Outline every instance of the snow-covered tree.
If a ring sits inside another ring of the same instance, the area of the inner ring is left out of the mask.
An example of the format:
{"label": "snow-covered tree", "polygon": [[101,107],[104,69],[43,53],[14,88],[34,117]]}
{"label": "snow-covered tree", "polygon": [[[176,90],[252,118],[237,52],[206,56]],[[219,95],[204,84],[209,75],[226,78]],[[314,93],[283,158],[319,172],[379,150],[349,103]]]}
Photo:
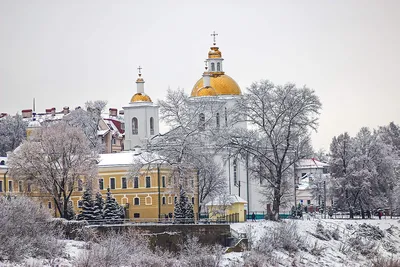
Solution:
{"label": "snow-covered tree", "polygon": [[22,143],[22,141],[26,139],[26,131],[27,123],[23,121],[22,116],[18,114],[14,116],[6,116],[0,119],[0,156],[6,156],[6,153],[14,150],[18,146]]}
{"label": "snow-covered tree", "polygon": [[174,207],[174,213],[175,221],[179,223],[189,223],[194,221],[194,216],[193,207],[187,196],[186,192],[182,186],[180,186],[180,192]]}
{"label": "snow-covered tree", "polygon": [[112,194],[111,193],[110,188],[107,189],[107,194],[105,203],[104,208],[104,219],[111,223],[114,221],[119,221],[119,219],[121,219],[120,207],[114,198],[112,198]]}
{"label": "snow-covered tree", "polygon": [[272,210],[271,219],[278,220],[279,212],[284,197],[288,195],[289,185],[293,185],[293,178],[292,174],[295,162],[311,155],[310,130],[316,130],[321,104],[314,91],[304,86],[300,88],[293,84],[287,84],[283,86],[275,85],[266,79],[252,84],[248,89],[247,93],[238,101],[234,109],[236,122],[248,121],[249,129],[233,129],[228,136],[220,141],[221,146],[230,146],[233,156],[249,157],[249,168],[254,177],[261,180],[266,189],[267,196],[272,198]]}
{"label": "snow-covered tree", "polygon": [[88,141],[81,129],[70,126],[64,122],[57,122],[37,130],[33,135],[31,139],[23,142],[19,149],[12,153],[8,162],[11,176],[17,180],[22,180],[36,185],[40,190],[44,190],[53,198],[58,211],[61,217],[66,218],[68,203],[72,193],[78,188],[78,180],[84,176],[87,182],[97,176],[97,154],[92,151],[89,146]]}
{"label": "snow-covered tree", "polygon": [[71,220],[75,219],[75,213],[72,201],[69,201],[67,207],[67,212],[66,219]]}
{"label": "snow-covered tree", "polygon": [[95,203],[93,199],[92,189],[88,186],[85,190],[82,196],[82,209],[80,214],[79,217],[80,220],[84,220],[91,221],[96,220],[96,216],[95,212],[96,210]]}
{"label": "snow-covered tree", "polygon": [[94,205],[94,209],[93,213],[95,217],[95,220],[103,220],[104,218],[103,212],[104,206],[104,199],[102,198],[102,194],[99,192],[97,192],[95,196]]}
{"label": "snow-covered tree", "polygon": [[83,131],[89,142],[89,147],[99,153],[103,152],[104,146],[101,140],[98,136],[97,132],[99,128],[99,123],[101,119],[101,113],[105,108],[108,102],[100,100],[95,101],[89,101],[85,103],[86,110],[79,108],[72,111],[68,115],[63,117],[63,120],[67,122],[69,125],[81,128]]}
{"label": "snow-covered tree", "polygon": [[371,132],[368,128],[362,127],[355,137],[351,138],[347,133],[334,137],[331,146],[331,166],[334,184],[335,196],[337,200],[337,205],[346,208],[356,208],[362,211],[380,207],[390,207],[393,194],[393,190],[397,181],[395,173],[395,169],[396,163],[392,146],[384,143],[377,132]]}

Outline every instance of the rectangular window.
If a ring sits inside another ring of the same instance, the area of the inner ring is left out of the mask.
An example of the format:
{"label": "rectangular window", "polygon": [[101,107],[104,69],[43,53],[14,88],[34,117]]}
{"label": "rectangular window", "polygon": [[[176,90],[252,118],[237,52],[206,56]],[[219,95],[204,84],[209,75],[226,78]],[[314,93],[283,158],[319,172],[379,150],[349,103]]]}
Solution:
{"label": "rectangular window", "polygon": [[32,191],[32,187],[31,183],[28,183],[27,187],[27,191],[30,192]]}
{"label": "rectangular window", "polygon": [[139,178],[138,177],[134,177],[134,188],[139,188]]}
{"label": "rectangular window", "polygon": [[78,208],[82,208],[83,204],[83,201],[82,200],[78,200],[77,204]]}
{"label": "rectangular window", "polygon": [[170,195],[168,198],[168,204],[172,204],[172,197]]}
{"label": "rectangular window", "polygon": [[8,190],[9,192],[13,192],[13,185],[12,181],[9,181],[8,184]]}
{"label": "rectangular window", "polygon": [[307,174],[308,173],[303,173],[301,175],[303,179]]}
{"label": "rectangular window", "polygon": [[195,203],[195,198],[193,196],[191,199],[192,204],[194,205]]}
{"label": "rectangular window", "polygon": [[114,138],[112,138],[112,144],[115,145],[116,143],[116,139]]}
{"label": "rectangular window", "polygon": [[307,200],[307,205],[310,205],[311,204],[311,200]]}
{"label": "rectangular window", "polygon": [[105,179],[101,178],[99,180],[99,189],[102,190],[104,189],[104,180]]}
{"label": "rectangular window", "polygon": [[134,205],[140,205],[140,199],[137,197],[135,197],[134,200]]}
{"label": "rectangular window", "polygon": [[52,204],[51,201],[48,201],[48,208],[51,209],[52,208]]}
{"label": "rectangular window", "polygon": [[18,186],[19,192],[23,192],[23,186],[22,181],[18,181]]}
{"label": "rectangular window", "polygon": [[323,169],[323,174],[327,174],[328,172],[328,170],[325,166]]}
{"label": "rectangular window", "polygon": [[162,205],[165,205],[166,203],[166,198],[164,195],[162,198]]}
{"label": "rectangular window", "polygon": [[134,213],[134,218],[140,218],[140,213]]}
{"label": "rectangular window", "polygon": [[175,196],[174,198],[174,202],[176,205],[177,201],[177,196]]}
{"label": "rectangular window", "polygon": [[172,179],[170,175],[168,178],[168,185],[171,185],[172,183]]}
{"label": "rectangular window", "polygon": [[111,189],[115,189],[115,178],[110,178],[110,187]]}
{"label": "rectangular window", "polygon": [[162,187],[165,188],[166,186],[165,180],[165,176],[162,176]]}
{"label": "rectangular window", "polygon": [[4,182],[0,181],[0,192],[3,192],[3,183]]}
{"label": "rectangular window", "polygon": [[127,187],[127,181],[126,177],[122,177],[121,180],[122,185],[122,189],[126,189]]}
{"label": "rectangular window", "polygon": [[150,188],[151,186],[151,177],[147,176],[146,179],[146,188]]}
{"label": "rectangular window", "polygon": [[83,184],[81,179],[79,179],[78,182],[78,191],[83,191]]}

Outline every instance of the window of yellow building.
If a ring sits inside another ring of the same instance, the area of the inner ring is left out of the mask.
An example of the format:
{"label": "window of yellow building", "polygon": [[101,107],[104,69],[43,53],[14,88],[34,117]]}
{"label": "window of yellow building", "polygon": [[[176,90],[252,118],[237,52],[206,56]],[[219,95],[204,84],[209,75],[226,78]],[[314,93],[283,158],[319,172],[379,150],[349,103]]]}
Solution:
{"label": "window of yellow building", "polygon": [[104,189],[104,179],[103,178],[99,178],[99,189],[102,190]]}
{"label": "window of yellow building", "polygon": [[83,183],[81,179],[78,179],[78,191],[83,191]]}
{"label": "window of yellow building", "polygon": [[172,196],[168,196],[168,204],[172,204]]}
{"label": "window of yellow building", "polygon": [[165,205],[166,203],[166,198],[164,195],[162,198],[162,205]]}
{"label": "window of yellow building", "polygon": [[3,183],[4,182],[0,181],[0,192],[3,192]]}
{"label": "window of yellow building", "polygon": [[122,189],[126,189],[127,187],[127,178],[126,177],[122,177],[121,180]]}
{"label": "window of yellow building", "polygon": [[12,181],[9,181],[8,184],[8,190],[9,192],[13,192],[13,185]]}
{"label": "window of yellow building", "polygon": [[145,204],[148,205],[152,205],[152,197],[151,196],[147,196],[145,199]]}
{"label": "window of yellow building", "polygon": [[139,178],[138,177],[134,177],[134,188],[139,188]]}
{"label": "window of yellow building", "polygon": [[51,209],[52,208],[52,204],[51,201],[48,201],[48,208]]}
{"label": "window of yellow building", "polygon": [[140,213],[134,213],[134,218],[140,218]]}
{"label": "window of yellow building", "polygon": [[110,189],[115,189],[115,178],[110,178]]}
{"label": "window of yellow building", "polygon": [[19,192],[23,192],[23,186],[22,181],[18,181],[18,186]]}
{"label": "window of yellow building", "polygon": [[83,204],[83,201],[82,200],[78,200],[77,204],[78,208],[82,208]]}
{"label": "window of yellow building", "polygon": [[140,205],[140,201],[139,197],[135,197],[134,200],[134,205]]}
{"label": "window of yellow building", "polygon": [[151,186],[151,178],[152,177],[148,176],[146,178],[146,188],[150,188]]}
{"label": "window of yellow building", "polygon": [[162,187],[165,188],[166,186],[165,180],[165,176],[162,176]]}

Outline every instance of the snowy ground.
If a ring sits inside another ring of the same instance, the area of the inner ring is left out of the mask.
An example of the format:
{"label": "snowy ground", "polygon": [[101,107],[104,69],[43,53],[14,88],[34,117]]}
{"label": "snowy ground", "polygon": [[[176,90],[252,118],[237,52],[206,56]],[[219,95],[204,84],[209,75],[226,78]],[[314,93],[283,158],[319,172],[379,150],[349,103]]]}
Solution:
{"label": "snowy ground", "polygon": [[[400,254],[400,225],[399,220],[390,220],[392,219],[380,220],[375,219],[369,220],[350,220],[328,219],[323,219],[319,220],[292,220],[297,226],[298,232],[302,235],[309,249],[306,251],[301,250],[295,253],[289,253],[285,251],[274,251],[279,259],[279,266],[355,266],[371,266],[371,262],[379,257],[398,259]],[[250,234],[250,241],[257,242],[263,234],[273,229],[277,224],[276,222],[266,221],[258,221],[260,222],[233,223],[230,227],[240,233],[245,233]],[[322,240],[320,236],[316,238],[317,228],[318,224],[322,225],[325,230],[337,233],[338,241],[332,238],[329,240]],[[234,262],[241,264],[243,253],[230,253],[225,255],[222,266],[229,266]],[[362,240],[367,246],[365,247],[371,251],[356,250],[355,248],[358,243],[354,240]],[[362,224],[378,227],[383,232],[383,237],[379,237],[379,231]]]}
{"label": "snowy ground", "polygon": [[[302,236],[307,247],[296,252],[288,252],[282,249],[274,250],[274,254],[278,260],[278,264],[264,266],[304,266],[317,267],[327,266],[340,267],[338,266],[358,267],[371,266],[371,262],[378,257],[392,258],[399,259],[400,251],[400,225],[399,220],[390,219],[382,220],[348,220],[323,219],[319,220],[286,220],[280,223],[269,221],[262,221],[231,224],[231,228],[240,233],[245,233],[250,237],[250,241],[254,244],[259,241],[263,234],[269,233],[280,224],[285,223],[296,223],[298,233]],[[72,267],[74,259],[85,250],[86,244],[80,241],[61,240],[66,243],[64,257],[53,262],[36,259],[29,259],[23,264],[18,266],[49,266]],[[246,252],[235,252],[224,254],[221,267],[236,266],[243,266],[243,259]],[[353,240],[364,240],[364,244],[368,244],[367,249],[363,251],[354,249],[358,243]],[[1,266],[16,266],[18,265],[0,265]],[[318,232],[317,228],[324,231]],[[336,238],[331,238],[334,234]]]}

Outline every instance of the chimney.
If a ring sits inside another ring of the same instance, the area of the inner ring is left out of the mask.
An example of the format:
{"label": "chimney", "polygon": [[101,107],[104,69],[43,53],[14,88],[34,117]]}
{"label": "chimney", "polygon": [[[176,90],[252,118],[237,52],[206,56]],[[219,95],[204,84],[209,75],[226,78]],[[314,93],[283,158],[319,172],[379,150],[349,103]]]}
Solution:
{"label": "chimney", "polygon": [[22,117],[25,118],[31,118],[32,116],[32,109],[24,109],[26,110],[22,110]]}
{"label": "chimney", "polygon": [[51,115],[54,116],[55,116],[56,112],[56,108],[54,106],[51,110]]}
{"label": "chimney", "polygon": [[47,114],[51,114],[52,112],[52,108],[48,108],[50,109],[45,109],[45,113]]}
{"label": "chimney", "polygon": [[109,117],[116,117],[118,113],[118,109],[114,108],[109,108]]}
{"label": "chimney", "polygon": [[119,115],[124,115],[124,110],[120,110],[119,113]]}
{"label": "chimney", "polygon": [[4,117],[8,115],[7,113],[1,113],[0,116],[0,118]]}
{"label": "chimney", "polygon": [[63,108],[63,114],[65,115],[69,114],[69,108],[70,107],[66,106],[64,107]]}

